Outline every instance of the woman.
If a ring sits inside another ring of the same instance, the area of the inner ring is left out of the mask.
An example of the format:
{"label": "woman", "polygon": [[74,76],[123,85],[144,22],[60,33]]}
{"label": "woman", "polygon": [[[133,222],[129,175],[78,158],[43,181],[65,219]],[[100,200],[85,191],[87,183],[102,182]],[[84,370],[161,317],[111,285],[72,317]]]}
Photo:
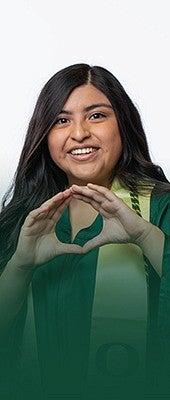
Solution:
{"label": "woman", "polygon": [[15,178],[11,198],[5,197],[1,214],[1,238],[0,321],[2,350],[6,364],[2,366],[2,392],[4,396],[16,399],[33,397],[43,399],[112,399],[117,392],[122,395],[144,389],[148,372],[151,386],[155,385],[154,390],[166,390],[164,378],[163,358],[168,345],[169,323],[167,316],[168,307],[169,273],[168,264],[170,252],[169,247],[170,186],[161,168],[152,163],[139,114],[137,110],[121,85],[111,73],[102,67],[78,64],[67,67],[55,74],[42,89],[30,122]]}

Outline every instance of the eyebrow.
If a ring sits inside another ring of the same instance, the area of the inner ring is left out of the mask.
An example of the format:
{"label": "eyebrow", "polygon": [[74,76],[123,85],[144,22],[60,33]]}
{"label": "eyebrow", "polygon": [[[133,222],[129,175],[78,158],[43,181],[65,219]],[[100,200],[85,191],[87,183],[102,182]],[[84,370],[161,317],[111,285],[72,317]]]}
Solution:
{"label": "eyebrow", "polygon": [[[87,112],[93,110],[94,108],[105,107],[111,109],[113,109],[112,106],[106,103],[95,103],[97,104],[93,104],[88,106],[83,109],[83,112]],[[62,109],[60,113],[58,114],[67,114],[69,115],[74,114],[72,112],[68,110]]]}

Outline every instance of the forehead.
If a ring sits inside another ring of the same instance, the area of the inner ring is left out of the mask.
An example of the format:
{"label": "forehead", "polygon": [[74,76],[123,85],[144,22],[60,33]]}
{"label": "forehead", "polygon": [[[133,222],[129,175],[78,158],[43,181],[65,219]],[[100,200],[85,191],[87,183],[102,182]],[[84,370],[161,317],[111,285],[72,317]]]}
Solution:
{"label": "forehead", "polygon": [[89,105],[93,104],[102,103],[106,104],[111,105],[111,104],[105,94],[94,86],[90,84],[85,84],[87,85],[82,85],[76,88],[72,91],[65,104],[64,105],[64,109],[68,109],[71,110],[71,109],[76,107],[76,109],[80,108],[84,108]]}

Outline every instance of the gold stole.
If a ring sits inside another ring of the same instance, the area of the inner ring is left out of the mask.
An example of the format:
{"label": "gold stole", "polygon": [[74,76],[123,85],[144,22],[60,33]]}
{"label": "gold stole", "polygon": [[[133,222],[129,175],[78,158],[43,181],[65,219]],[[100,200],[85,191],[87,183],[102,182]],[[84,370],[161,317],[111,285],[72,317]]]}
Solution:
{"label": "gold stole", "polygon": [[[87,382],[87,391],[86,396],[91,399],[88,395],[94,397],[97,386],[99,395],[104,393],[102,398],[106,399],[106,395],[113,390],[119,389],[124,385],[125,392],[133,386],[143,385],[145,377],[146,345],[147,335],[147,314],[148,310],[147,297],[147,280],[146,267],[141,249],[137,245],[129,244],[111,244],[105,245],[99,249],[98,263],[97,267],[95,288],[91,322],[91,329],[90,346]],[[140,209],[143,218],[149,221],[150,211],[150,194],[145,196],[138,196],[140,208],[136,203],[136,197],[132,201],[129,191],[121,188],[118,182],[112,187],[112,191],[126,203],[129,207],[136,208],[138,214]]]}

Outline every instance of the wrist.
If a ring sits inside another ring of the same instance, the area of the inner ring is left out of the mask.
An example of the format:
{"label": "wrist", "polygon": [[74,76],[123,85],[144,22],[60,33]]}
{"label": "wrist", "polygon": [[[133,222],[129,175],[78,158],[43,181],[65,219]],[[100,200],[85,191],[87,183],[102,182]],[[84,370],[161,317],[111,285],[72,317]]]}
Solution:
{"label": "wrist", "polygon": [[[152,235],[153,225],[150,223],[146,221],[145,220],[145,224],[143,228],[140,233],[136,236],[134,240],[134,244],[138,245],[142,250],[144,250],[146,245],[147,245],[149,239]],[[154,228],[156,228],[155,226]]]}
{"label": "wrist", "polygon": [[141,249],[143,253],[147,258],[160,277],[161,277],[162,273],[162,267],[163,253],[165,236],[163,232],[156,226],[151,224],[152,223],[148,223],[148,229],[147,229],[135,240],[135,244],[137,244]]}
{"label": "wrist", "polygon": [[31,279],[34,273],[34,270],[32,266],[28,265],[26,265],[20,261],[19,260],[15,253],[14,254],[8,262],[6,266],[6,269],[10,270],[12,273],[12,271],[15,273],[19,276],[25,278],[29,280]]}

